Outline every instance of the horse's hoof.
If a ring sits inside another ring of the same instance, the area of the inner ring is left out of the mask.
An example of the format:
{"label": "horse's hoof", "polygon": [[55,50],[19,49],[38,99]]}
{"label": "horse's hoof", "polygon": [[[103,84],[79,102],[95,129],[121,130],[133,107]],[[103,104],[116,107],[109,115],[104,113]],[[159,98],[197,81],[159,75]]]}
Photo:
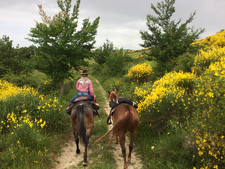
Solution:
{"label": "horse's hoof", "polygon": [[83,166],[87,166],[88,164],[88,162],[83,162]]}
{"label": "horse's hoof", "polygon": [[131,159],[128,158],[127,163],[131,163]]}
{"label": "horse's hoof", "polygon": [[80,154],[80,150],[76,150],[76,153],[79,154]]}

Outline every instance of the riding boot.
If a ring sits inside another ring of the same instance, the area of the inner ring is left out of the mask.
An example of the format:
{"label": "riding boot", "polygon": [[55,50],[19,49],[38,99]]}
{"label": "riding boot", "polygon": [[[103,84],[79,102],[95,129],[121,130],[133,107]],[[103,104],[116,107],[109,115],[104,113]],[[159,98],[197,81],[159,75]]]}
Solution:
{"label": "riding boot", "polygon": [[93,104],[92,102],[92,106],[94,111],[94,115],[98,115],[100,118],[100,114],[98,112],[99,107],[98,103],[94,102]]}
{"label": "riding boot", "polygon": [[71,115],[71,110],[74,104],[71,104],[71,103],[67,106],[66,110],[67,114]]}
{"label": "riding boot", "polygon": [[94,115],[98,115],[100,118],[100,115],[98,111],[99,110],[94,109]]}

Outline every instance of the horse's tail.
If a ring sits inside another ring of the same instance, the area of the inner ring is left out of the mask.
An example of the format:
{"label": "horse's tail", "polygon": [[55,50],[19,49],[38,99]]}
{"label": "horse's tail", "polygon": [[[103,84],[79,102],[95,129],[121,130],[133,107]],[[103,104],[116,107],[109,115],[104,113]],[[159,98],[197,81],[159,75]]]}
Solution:
{"label": "horse's tail", "polygon": [[99,142],[113,131],[113,128],[111,129],[101,137],[94,142],[97,143]]}
{"label": "horse's tail", "polygon": [[130,111],[128,111],[127,114],[127,116],[121,120],[116,123],[113,127],[112,129],[111,129],[101,137],[94,142],[97,143],[99,142],[108,135],[112,132],[113,132],[113,134],[107,145],[109,145],[111,141],[112,138],[116,135],[116,136],[121,135],[119,134],[123,132],[125,133],[127,132],[129,124],[129,122],[132,117],[132,115]]}
{"label": "horse's tail", "polygon": [[86,130],[84,126],[84,109],[83,105],[78,105],[77,109],[78,123],[78,134],[80,138],[81,142],[81,143],[86,144]]}
{"label": "horse's tail", "polygon": [[122,119],[115,124],[113,128],[113,133],[112,138],[115,136],[119,136],[120,134],[125,133],[128,131],[128,126],[129,128],[130,121],[132,118],[132,113],[129,111],[125,112],[127,113],[126,117]]}

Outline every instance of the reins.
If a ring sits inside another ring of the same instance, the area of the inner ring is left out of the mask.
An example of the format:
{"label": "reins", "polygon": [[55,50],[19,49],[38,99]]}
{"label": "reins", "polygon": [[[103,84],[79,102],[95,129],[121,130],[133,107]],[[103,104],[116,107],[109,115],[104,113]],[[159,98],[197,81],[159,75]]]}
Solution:
{"label": "reins", "polygon": [[100,102],[96,101],[100,107],[101,106],[103,108],[109,108],[107,107],[106,107],[98,103]]}
{"label": "reins", "polygon": [[97,104],[103,108],[107,108],[109,107],[105,107],[98,102],[95,97],[94,95],[94,100],[95,100]]}

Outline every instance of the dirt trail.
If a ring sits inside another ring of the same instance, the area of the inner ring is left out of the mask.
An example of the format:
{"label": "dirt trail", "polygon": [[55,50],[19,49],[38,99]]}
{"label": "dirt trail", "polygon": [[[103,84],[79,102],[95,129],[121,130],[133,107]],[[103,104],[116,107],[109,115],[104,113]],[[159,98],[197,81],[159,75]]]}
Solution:
{"label": "dirt trail", "polygon": [[[66,169],[77,168],[77,165],[83,161],[83,154],[76,154],[76,147],[74,139],[74,138],[71,134],[70,138],[66,144],[66,146],[62,149],[62,153],[60,158],[59,156],[57,160],[58,162],[57,166],[56,164],[56,169]],[[84,152],[84,146],[80,146],[81,153],[82,152]],[[88,151],[88,155],[90,152],[91,151]]]}
{"label": "dirt trail", "polygon": [[[58,169],[66,169],[79,168],[77,167],[79,163],[82,163],[83,159],[83,154],[76,155],[76,149],[75,145],[74,138],[72,135],[66,144],[66,146],[62,149],[62,153],[60,158],[59,156],[57,160],[59,162],[58,163],[55,168]],[[113,145],[114,149],[112,150],[114,158],[115,158],[116,162],[117,169],[123,169],[123,159],[120,146],[119,144],[110,143]],[[135,144],[132,153],[131,162],[128,166],[129,169],[142,169],[142,164],[140,159],[136,153],[135,152]],[[105,104],[103,105],[108,105],[108,100],[107,100],[105,91],[98,81],[98,80],[95,79],[96,83],[98,83],[99,87],[100,92],[101,91],[103,98],[104,96]],[[129,140],[130,139],[126,138],[126,144],[127,154],[128,152]],[[110,108],[106,108],[105,111],[105,112],[108,116],[109,111],[110,113]],[[82,152],[84,152],[84,146],[80,146],[81,153]],[[110,125],[107,127],[110,129],[114,126]],[[91,152],[89,148],[88,153],[89,155]]]}

